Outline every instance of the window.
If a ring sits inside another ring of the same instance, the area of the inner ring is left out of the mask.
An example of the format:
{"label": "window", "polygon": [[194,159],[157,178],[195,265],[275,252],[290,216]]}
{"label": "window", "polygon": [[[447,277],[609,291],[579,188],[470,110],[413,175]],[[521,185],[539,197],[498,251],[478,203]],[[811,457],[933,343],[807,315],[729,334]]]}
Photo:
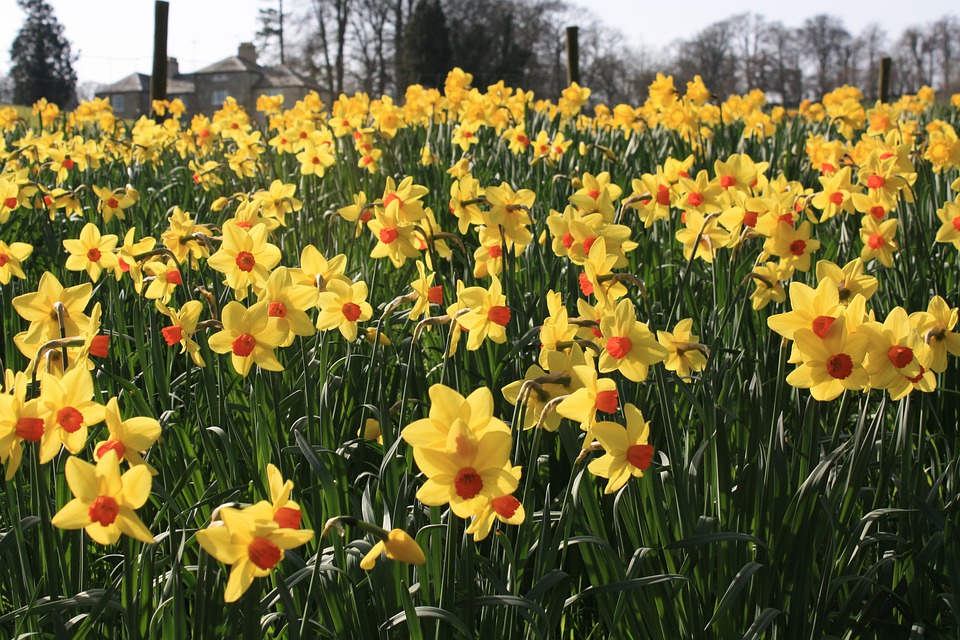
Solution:
{"label": "window", "polygon": [[214,106],[219,107],[223,105],[227,98],[230,93],[226,90],[221,90],[219,89],[212,92],[211,104]]}
{"label": "window", "polygon": [[224,73],[218,73],[211,76],[210,81],[216,83],[220,83],[229,81],[229,75]]}
{"label": "window", "polygon": [[125,95],[118,95],[111,96],[111,103],[114,109],[115,113],[121,113],[125,112]]}

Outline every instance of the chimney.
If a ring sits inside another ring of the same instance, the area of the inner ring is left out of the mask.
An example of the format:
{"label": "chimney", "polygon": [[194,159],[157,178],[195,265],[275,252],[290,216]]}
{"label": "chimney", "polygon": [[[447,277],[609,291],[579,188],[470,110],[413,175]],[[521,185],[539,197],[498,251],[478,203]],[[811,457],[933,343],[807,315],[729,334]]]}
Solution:
{"label": "chimney", "polygon": [[240,44],[238,51],[238,57],[243,60],[257,65],[257,54],[255,46],[249,42],[245,42]]}
{"label": "chimney", "polygon": [[180,75],[178,63],[177,59],[173,57],[168,57],[167,67],[168,71],[168,78],[174,78]]}

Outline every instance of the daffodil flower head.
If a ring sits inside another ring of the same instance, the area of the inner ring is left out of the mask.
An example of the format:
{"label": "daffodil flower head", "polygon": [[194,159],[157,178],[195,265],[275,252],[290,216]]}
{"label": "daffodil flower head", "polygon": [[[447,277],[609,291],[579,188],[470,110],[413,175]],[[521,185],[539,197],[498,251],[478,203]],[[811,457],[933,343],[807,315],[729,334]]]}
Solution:
{"label": "daffodil flower head", "polygon": [[282,342],[286,335],[285,331],[270,321],[268,304],[260,302],[247,309],[240,302],[230,301],[222,312],[223,330],[210,337],[208,341],[211,350],[217,353],[230,353],[233,366],[240,375],[246,377],[255,363],[267,371],[282,371],[283,367],[274,354],[274,350]]}
{"label": "daffodil flower head", "polygon": [[649,423],[644,418],[640,410],[629,402],[624,408],[627,423],[625,427],[613,422],[599,422],[594,427],[594,432],[606,454],[592,461],[588,466],[588,470],[595,475],[609,479],[603,493],[610,494],[621,489],[631,477],[641,477],[650,465],[654,451],[649,442]]}
{"label": "daffodil flower head", "polygon": [[236,601],[248,590],[255,578],[268,576],[283,559],[285,550],[301,546],[313,538],[313,531],[280,527],[275,521],[256,518],[253,512],[226,507],[218,511],[222,520],[196,533],[200,546],[219,561],[232,566],[223,599],[228,603]]}
{"label": "daffodil flower head", "polygon": [[146,543],[154,543],[154,537],[135,513],[149,499],[152,483],[152,476],[145,466],[134,467],[121,475],[118,455],[115,451],[110,451],[97,462],[96,466],[74,457],[68,459],[65,468],[67,482],[74,496],[52,519],[52,524],[59,528],[69,530],[83,528],[94,541],[103,545],[113,545],[124,534]]}

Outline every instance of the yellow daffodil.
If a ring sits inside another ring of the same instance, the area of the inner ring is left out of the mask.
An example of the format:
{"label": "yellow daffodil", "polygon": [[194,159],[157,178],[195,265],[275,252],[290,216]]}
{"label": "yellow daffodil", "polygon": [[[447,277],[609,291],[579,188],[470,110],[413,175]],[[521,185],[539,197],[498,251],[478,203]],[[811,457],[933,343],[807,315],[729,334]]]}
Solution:
{"label": "yellow daffodil", "polygon": [[206,258],[210,256],[209,244],[206,238],[212,236],[213,232],[205,226],[198,225],[189,213],[183,211],[176,205],[168,219],[168,229],[162,233],[161,238],[162,244],[175,255],[177,262],[181,263],[189,259],[192,267],[196,268],[199,258]]}
{"label": "yellow daffodil", "polygon": [[294,197],[296,190],[296,184],[285,184],[280,180],[274,180],[270,185],[269,190],[259,191],[253,195],[253,199],[261,204],[262,216],[276,218],[281,225],[285,225],[285,214],[302,210],[302,202]]}
{"label": "yellow daffodil", "polygon": [[283,367],[274,354],[274,350],[286,336],[286,332],[270,321],[268,305],[264,303],[258,303],[247,309],[240,302],[232,301],[224,309],[222,314],[223,330],[211,336],[208,341],[211,350],[217,353],[230,353],[232,365],[241,376],[246,377],[254,363],[267,371],[282,371]]}
{"label": "yellow daffodil", "polygon": [[506,327],[511,318],[511,311],[505,304],[506,300],[502,292],[500,281],[494,275],[489,290],[479,286],[467,288],[460,292],[458,298],[469,311],[456,319],[460,326],[468,331],[468,338],[467,349],[471,351],[478,349],[484,340],[489,337],[492,341],[503,344],[506,340]]}
{"label": "yellow daffodil", "polygon": [[455,420],[450,427],[446,445],[442,450],[426,447],[414,447],[414,458],[418,467],[428,478],[415,496],[427,506],[441,506],[449,503],[452,511],[460,517],[466,518],[477,514],[491,499],[512,493],[517,488],[517,480],[509,471],[509,456],[513,440],[509,433],[487,430],[479,436],[462,420]]}
{"label": "yellow daffodil", "polygon": [[66,269],[73,271],[81,271],[85,270],[92,281],[96,282],[104,269],[112,269],[118,265],[118,257],[114,252],[118,239],[116,235],[110,234],[101,236],[100,232],[94,224],[88,222],[81,231],[78,239],[67,239],[63,241],[63,246],[70,254],[65,263]]}
{"label": "yellow daffodil", "polygon": [[219,250],[208,259],[208,265],[224,274],[226,284],[233,289],[238,300],[244,300],[251,285],[257,292],[265,282],[270,272],[280,261],[281,253],[279,248],[267,242],[268,229],[262,225],[255,226],[248,231],[233,222],[223,226],[223,241]]}
{"label": "yellow daffodil", "polygon": [[598,378],[595,365],[587,365],[573,366],[571,373],[578,378],[581,387],[562,400],[556,408],[558,414],[576,423],[588,434],[587,441],[592,440],[592,427],[597,421],[597,413],[615,414],[619,406],[616,382],[609,378]]}
{"label": "yellow daffodil", "polygon": [[799,329],[794,335],[803,362],[787,376],[787,383],[796,387],[810,389],[813,398],[820,401],[833,400],[845,390],[859,390],[865,388],[870,381],[870,377],[863,365],[869,339],[867,335],[861,332],[849,334],[845,325],[846,321],[845,317],[839,317],[820,335],[807,328]]}
{"label": "yellow daffodil", "polygon": [[899,251],[899,246],[896,240],[896,234],[898,223],[898,219],[892,219],[879,223],[873,218],[867,215],[863,220],[863,224],[860,230],[860,236],[864,245],[860,257],[865,262],[875,259],[887,268],[892,268],[894,254]]}
{"label": "yellow daffodil", "polygon": [[675,327],[673,332],[657,331],[657,341],[669,352],[663,364],[668,371],[675,371],[682,379],[689,379],[691,372],[698,372],[704,369],[707,362],[706,347],[699,343],[699,337],[691,334],[693,320],[689,317],[680,321]]}
{"label": "yellow daffodil", "polygon": [[316,287],[300,284],[294,284],[290,270],[284,267],[278,267],[268,277],[259,295],[258,302],[267,304],[268,315],[277,326],[284,331],[285,336],[280,346],[287,346],[292,343],[296,336],[309,336],[316,332],[313,323],[305,311],[315,306],[318,294]]}
{"label": "yellow daffodil", "polygon": [[74,457],[68,459],[64,468],[67,482],[74,496],[52,519],[52,524],[58,528],[70,530],[83,528],[93,541],[103,545],[113,545],[124,534],[146,543],[152,543],[156,540],[134,511],[146,504],[151,491],[152,477],[147,468],[142,466],[134,467],[121,475],[118,455],[111,450],[97,462],[96,466]]}
{"label": "yellow daffodil", "polygon": [[33,246],[26,243],[18,242],[14,242],[9,245],[0,240],[0,284],[5,285],[9,283],[12,277],[16,277],[22,279],[26,277],[23,271],[22,266],[23,261],[29,257],[33,251]]}
{"label": "yellow daffodil", "polygon": [[605,343],[599,362],[599,372],[605,373],[617,370],[627,378],[635,382],[641,382],[647,378],[649,365],[663,361],[669,353],[657,341],[647,326],[637,321],[633,303],[627,298],[617,304],[613,314],[604,316],[601,320],[600,330]]}
{"label": "yellow daffodil", "polygon": [[103,217],[104,223],[109,223],[115,216],[121,220],[125,220],[125,210],[129,208],[136,203],[139,198],[139,193],[132,188],[111,190],[109,187],[101,187],[95,185],[91,187],[99,198],[98,206],[98,210]]}
{"label": "yellow daffodil", "polygon": [[283,559],[285,550],[301,546],[313,538],[313,531],[280,527],[275,521],[258,519],[251,513],[224,506],[219,512],[221,520],[196,533],[197,540],[203,549],[219,561],[232,566],[224,595],[225,603],[234,602],[247,591],[255,578],[268,576]]}
{"label": "yellow daffodil", "polygon": [[[483,540],[489,535],[495,520],[512,525],[519,525],[525,521],[525,511],[521,502],[513,494],[507,494],[490,500],[475,516],[465,531],[467,535],[473,535],[475,543]],[[509,471],[519,483],[522,468],[517,465]]]}
{"label": "yellow daffodil", "polygon": [[888,315],[881,326],[878,322],[866,323],[860,328],[869,338],[865,367],[870,375],[870,385],[875,388],[888,390],[891,400],[899,400],[914,390],[932,392],[936,386],[936,377],[931,369],[933,353],[929,345],[925,343],[917,328],[911,323],[905,310],[901,307],[895,307]]}
{"label": "yellow daffodil", "polygon": [[623,487],[631,477],[642,477],[645,470],[649,467],[654,451],[652,446],[648,443],[649,435],[649,425],[638,408],[629,403],[623,408],[627,423],[625,427],[613,422],[599,422],[594,427],[594,433],[605,451],[604,455],[592,461],[588,466],[589,471],[595,475],[609,479],[603,493],[614,493]]}
{"label": "yellow daffodil", "polygon": [[105,408],[93,400],[94,392],[93,379],[89,371],[84,367],[74,367],[65,373],[61,379],[46,373],[41,376],[41,401],[44,407],[47,419],[40,448],[40,464],[50,461],[64,446],[71,454],[77,455],[86,443],[88,427],[103,421]]}
{"label": "yellow daffodil", "polygon": [[478,388],[465,398],[458,392],[440,383],[431,386],[428,392],[430,399],[429,417],[415,421],[404,428],[401,435],[406,442],[415,448],[427,448],[442,450],[447,446],[452,428],[459,421],[478,437],[490,432],[498,432],[510,435],[510,431],[505,423],[493,415],[494,401],[491,391],[485,387]]}
{"label": "yellow daffodil", "polygon": [[97,461],[111,451],[115,452],[120,460],[126,460],[131,467],[143,466],[155,476],[157,471],[143,459],[142,454],[158,440],[162,430],[158,421],[152,418],[140,416],[122,419],[116,398],[111,398],[105,406],[103,415],[108,431],[108,438],[97,443],[94,448],[94,456]]}
{"label": "yellow daffodil", "polygon": [[21,295],[13,299],[13,306],[22,317],[32,324],[25,337],[30,342],[44,342],[48,340],[61,337],[61,328],[60,323],[62,319],[64,334],[68,336],[77,335],[89,321],[89,317],[83,312],[92,294],[92,285],[88,283],[65,289],[51,272],[45,272],[41,277],[36,292]]}
{"label": "yellow daffodil", "polygon": [[320,310],[316,326],[318,330],[324,331],[338,328],[344,338],[351,342],[356,339],[358,330],[357,323],[369,320],[372,316],[372,307],[366,300],[368,293],[366,282],[347,283],[339,280],[334,280],[327,283],[326,291],[318,295],[317,304]]}
{"label": "yellow daffodil", "polygon": [[7,393],[0,394],[0,464],[5,465],[5,479],[9,480],[13,478],[20,465],[22,459],[24,442],[40,443],[45,436],[46,409],[39,398],[26,399],[28,378],[19,372],[13,379],[12,394],[9,388]]}
{"label": "yellow daffodil", "polygon": [[911,314],[910,319],[923,337],[925,343],[929,345],[932,351],[932,357],[930,369],[936,373],[941,373],[947,369],[947,353],[956,356],[960,355],[960,335],[954,331],[958,321],[958,309],[949,307],[944,299],[939,296],[935,296],[931,300],[926,311]]}
{"label": "yellow daffodil", "polygon": [[[937,230],[936,241],[942,243],[951,243],[960,251],[960,205],[956,202],[946,202],[942,207],[937,209],[937,214],[943,225]],[[957,186],[960,186],[960,179],[958,179]]]}
{"label": "yellow daffodil", "polygon": [[159,300],[155,300],[155,304],[158,311],[169,318],[172,324],[161,329],[161,335],[168,346],[181,345],[181,353],[189,353],[196,365],[201,367],[206,366],[200,352],[200,345],[193,340],[204,305],[200,301],[192,300],[187,302],[178,310],[171,309]]}

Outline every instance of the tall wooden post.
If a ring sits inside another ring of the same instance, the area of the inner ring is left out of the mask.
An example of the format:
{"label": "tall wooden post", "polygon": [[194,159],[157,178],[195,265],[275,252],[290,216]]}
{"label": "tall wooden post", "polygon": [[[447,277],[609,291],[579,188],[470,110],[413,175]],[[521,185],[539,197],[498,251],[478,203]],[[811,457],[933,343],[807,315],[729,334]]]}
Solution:
{"label": "tall wooden post", "polygon": [[167,75],[167,45],[169,4],[168,0],[155,0],[155,28],[153,62],[153,70],[151,78],[151,100],[166,100]]}
{"label": "tall wooden post", "polygon": [[281,65],[285,65],[284,44],[284,25],[283,4],[283,0],[279,0],[279,7],[278,22],[280,55],[280,61]]}
{"label": "tall wooden post", "polygon": [[578,26],[571,26],[566,28],[566,45],[567,67],[567,85],[569,86],[575,82],[579,84],[580,80],[579,69],[579,57]]}
{"label": "tall wooden post", "polygon": [[889,102],[890,77],[892,61],[890,57],[882,57],[880,63],[878,85],[878,97],[881,102],[885,103]]}

